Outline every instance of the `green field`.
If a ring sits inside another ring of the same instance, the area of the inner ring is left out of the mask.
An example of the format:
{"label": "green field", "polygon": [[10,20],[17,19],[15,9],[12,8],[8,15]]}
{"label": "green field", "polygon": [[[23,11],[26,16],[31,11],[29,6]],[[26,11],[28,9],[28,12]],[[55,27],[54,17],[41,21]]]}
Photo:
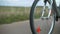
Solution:
{"label": "green field", "polygon": [[[9,6],[0,6],[0,24],[7,24],[18,21],[28,20],[29,19],[30,7],[15,7],[11,6],[13,7]],[[36,10],[37,8],[36,13],[35,17],[36,16],[37,19],[39,17],[39,13],[42,9],[42,7],[37,7]]]}

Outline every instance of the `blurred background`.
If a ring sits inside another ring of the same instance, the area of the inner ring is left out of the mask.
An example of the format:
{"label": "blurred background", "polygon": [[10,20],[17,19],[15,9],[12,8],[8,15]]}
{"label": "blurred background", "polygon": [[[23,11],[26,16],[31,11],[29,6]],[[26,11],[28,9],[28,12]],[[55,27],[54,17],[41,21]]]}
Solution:
{"label": "blurred background", "polygon": [[[29,17],[30,9],[34,0],[0,0],[0,24],[4,24],[11,23],[17,21],[21,21],[29,19]],[[42,3],[43,0],[42,0],[36,5],[39,6],[44,6],[42,5],[43,1]],[[59,0],[55,0],[57,1],[57,6],[59,6],[59,3],[60,0],[58,1]]]}
{"label": "blurred background", "polygon": [[[29,16],[31,7],[34,1],[35,0],[0,0],[0,34],[32,34],[30,27],[29,20]],[[43,4],[43,0],[40,0],[37,5],[36,9],[36,13],[35,17],[38,18],[39,18],[39,15],[41,14],[39,14],[42,9]],[[60,32],[60,22],[59,21],[57,22],[56,23],[54,31],[54,34],[59,34]],[[60,0],[56,0],[57,4],[57,6],[59,6]],[[38,24],[40,23],[36,21]],[[46,28],[45,25],[43,26]],[[48,6],[48,3],[47,4]],[[48,24],[47,23],[47,25],[48,25]],[[45,30],[46,30],[47,29],[45,29]],[[44,32],[44,34],[45,34],[45,33]]]}
{"label": "blurred background", "polygon": [[30,19],[29,18],[29,16],[30,8],[34,0],[0,0],[0,24],[8,24],[14,22],[26,20]]}

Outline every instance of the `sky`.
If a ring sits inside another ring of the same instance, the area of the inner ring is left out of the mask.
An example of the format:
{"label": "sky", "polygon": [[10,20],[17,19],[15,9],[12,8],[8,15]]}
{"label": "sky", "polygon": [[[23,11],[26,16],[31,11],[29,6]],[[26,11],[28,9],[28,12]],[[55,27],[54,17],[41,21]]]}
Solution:
{"label": "sky", "polygon": [[[34,0],[0,0],[0,6],[31,6]],[[39,2],[37,5],[42,5],[43,4],[42,0],[40,1]],[[57,1],[57,5],[59,5],[60,0],[55,0]]]}

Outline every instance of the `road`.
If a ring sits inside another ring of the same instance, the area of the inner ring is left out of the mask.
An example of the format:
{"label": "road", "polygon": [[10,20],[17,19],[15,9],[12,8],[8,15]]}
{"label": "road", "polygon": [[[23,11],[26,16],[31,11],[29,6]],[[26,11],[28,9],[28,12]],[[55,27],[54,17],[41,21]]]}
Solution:
{"label": "road", "polygon": [[[0,25],[0,34],[32,34],[32,33],[30,29],[29,20],[25,21],[15,22],[11,24],[6,24]],[[55,28],[53,34],[60,34],[60,22],[59,24],[60,21],[58,21],[57,23],[56,21]],[[44,32],[43,34],[45,34]],[[44,25],[44,27],[45,27],[45,26]]]}

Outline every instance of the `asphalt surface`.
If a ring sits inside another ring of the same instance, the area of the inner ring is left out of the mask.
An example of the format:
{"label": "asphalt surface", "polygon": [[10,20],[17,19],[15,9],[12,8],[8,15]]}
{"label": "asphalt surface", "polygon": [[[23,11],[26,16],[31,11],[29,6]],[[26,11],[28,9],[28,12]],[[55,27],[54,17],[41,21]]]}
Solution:
{"label": "asphalt surface", "polygon": [[[25,21],[15,22],[11,24],[6,24],[0,25],[0,34],[32,34],[31,29],[30,31],[30,27],[29,20]],[[54,34],[60,34],[60,21],[58,21],[57,23],[56,21],[55,27],[53,33]],[[49,29],[44,29],[42,28],[44,31],[49,32],[47,30]],[[37,20],[36,21],[37,23],[35,24],[39,24]],[[44,28],[48,28],[44,26],[44,23],[43,26]],[[44,34],[48,34],[46,33],[41,33]],[[47,27],[49,28],[49,26]],[[40,22],[41,22],[41,21],[40,20]],[[42,26],[41,25],[41,27],[42,27]]]}

